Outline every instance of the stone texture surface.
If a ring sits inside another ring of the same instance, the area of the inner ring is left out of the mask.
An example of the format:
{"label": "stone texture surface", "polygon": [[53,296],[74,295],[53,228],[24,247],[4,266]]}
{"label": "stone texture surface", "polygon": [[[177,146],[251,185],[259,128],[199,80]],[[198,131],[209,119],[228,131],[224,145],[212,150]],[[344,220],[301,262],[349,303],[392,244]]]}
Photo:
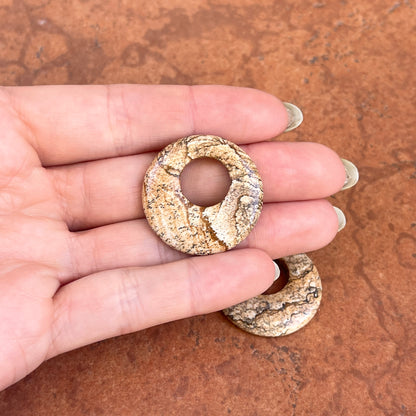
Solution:
{"label": "stone texture surface", "polygon": [[239,331],[220,313],[171,323],[93,345],[52,359],[23,380],[0,394],[0,414],[5,416],[96,415],[253,415],[276,414],[301,415],[415,415],[416,331],[416,222],[415,65],[416,59],[415,36],[416,6],[414,0],[349,0],[326,2],[311,0],[246,0],[98,1],[0,0],[0,84],[143,82],[148,83],[218,83],[261,88],[301,107],[305,122],[295,131],[285,134],[284,140],[313,140],[329,146],[359,167],[361,178],[356,187],[334,196],[331,201],[345,211],[348,224],[331,245],[310,255],[319,271],[324,289],[320,310],[310,324],[293,335],[279,338],[262,338]]}
{"label": "stone texture surface", "polygon": [[[234,247],[247,237],[260,216],[263,200],[263,189],[262,182],[255,164],[240,147],[218,136],[206,135],[195,135],[180,139],[164,148],[153,160],[145,175],[142,196],[144,212],[149,224],[159,237],[170,246],[184,253],[196,255],[206,255],[225,251]],[[204,207],[191,203],[181,191],[180,176],[187,164],[194,160],[205,157],[217,160],[225,166],[231,179],[230,187],[224,199],[215,205]]]}
{"label": "stone texture surface", "polygon": [[259,295],[248,300],[223,310],[224,314],[237,326],[245,331],[259,336],[276,337],[292,334],[308,324],[317,312],[322,298],[322,289],[321,280],[316,267],[305,253],[284,257],[279,261],[288,268],[288,280],[285,286],[276,293]]}

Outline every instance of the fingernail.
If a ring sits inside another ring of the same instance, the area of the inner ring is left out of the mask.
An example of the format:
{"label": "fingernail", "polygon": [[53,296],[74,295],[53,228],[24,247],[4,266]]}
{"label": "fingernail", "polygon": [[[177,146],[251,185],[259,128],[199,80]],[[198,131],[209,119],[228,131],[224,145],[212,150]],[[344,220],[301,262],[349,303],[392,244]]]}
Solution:
{"label": "fingernail", "polygon": [[293,130],[299,126],[302,122],[303,120],[303,116],[302,112],[298,107],[293,104],[287,102],[283,102],[288,114],[288,125],[284,132],[288,132]]}
{"label": "fingernail", "polygon": [[278,266],[276,261],[273,261],[273,262],[275,269],[275,274],[274,281],[275,281],[279,278],[280,274],[280,270]]}
{"label": "fingernail", "polygon": [[345,190],[350,188],[352,187],[358,182],[359,178],[359,172],[356,166],[351,162],[345,159],[341,159],[345,169],[346,173],[346,179],[344,184],[341,190]]}
{"label": "fingernail", "polygon": [[342,230],[345,227],[346,223],[346,218],[342,210],[337,207],[333,206],[334,209],[337,215],[338,221],[338,232]]}

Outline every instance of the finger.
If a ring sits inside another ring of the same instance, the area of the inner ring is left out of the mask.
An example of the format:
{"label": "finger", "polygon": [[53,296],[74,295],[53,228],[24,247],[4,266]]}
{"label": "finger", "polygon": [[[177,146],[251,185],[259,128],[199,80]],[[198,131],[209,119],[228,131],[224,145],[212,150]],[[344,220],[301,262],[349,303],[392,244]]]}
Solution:
{"label": "finger", "polygon": [[54,298],[55,318],[51,337],[53,341],[49,357],[107,338],[124,334],[166,322],[219,310],[259,294],[269,287],[273,281],[275,271],[272,260],[264,253],[258,250],[241,250],[205,257],[194,257],[168,264],[144,268],[127,268],[98,273],[79,280],[63,287]]}
{"label": "finger", "polygon": [[27,139],[36,149],[44,166],[58,165],[158,150],[175,139],[195,133],[203,133],[215,134],[239,143],[258,141],[273,137],[283,131],[288,123],[287,113],[281,101],[271,95],[254,89],[220,86],[187,86],[112,85],[108,86],[60,86],[14,87],[7,88],[12,106],[29,127]]}
{"label": "finger", "polygon": [[[96,272],[120,267],[151,266],[161,263],[168,263],[188,256],[167,246],[150,228],[145,219],[100,227],[95,229],[77,233],[72,233],[74,237],[70,245],[73,260],[63,281],[67,281]],[[307,252],[318,249],[328,244],[336,236],[338,223],[337,216],[332,206],[325,200],[310,201],[270,204],[265,205],[258,222],[249,236],[237,247],[242,248],[256,248],[265,251],[272,258],[277,258],[296,253]]]}
{"label": "finger", "polygon": [[[66,222],[71,230],[80,230],[144,217],[141,197],[142,183],[145,171],[155,156],[154,152],[145,154],[84,163],[48,169],[56,188],[60,193]],[[316,143],[263,142],[243,147],[256,164],[263,180],[265,202],[304,200],[324,198],[336,192],[343,186],[345,179],[345,170],[339,157],[329,148]],[[185,194],[192,196],[191,200],[199,205],[208,206],[218,202],[227,191],[229,177],[225,169],[214,164],[206,166],[191,165],[193,169],[189,170],[185,169],[181,181]]]}

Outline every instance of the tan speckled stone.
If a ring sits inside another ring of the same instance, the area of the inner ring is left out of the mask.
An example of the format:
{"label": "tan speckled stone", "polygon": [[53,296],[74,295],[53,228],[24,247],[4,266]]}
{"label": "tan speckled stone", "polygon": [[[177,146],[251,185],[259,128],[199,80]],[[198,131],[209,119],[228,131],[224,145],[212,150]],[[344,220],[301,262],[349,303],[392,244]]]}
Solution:
{"label": "tan speckled stone", "polygon": [[[202,136],[195,135],[180,139],[164,148],[152,162],[145,175],[142,198],[145,215],[150,225],[159,237],[170,246],[182,252],[198,255],[205,255],[229,250],[245,239],[256,223],[261,211],[263,198],[262,182],[256,167],[247,154],[235,144],[217,136],[206,135]],[[223,201],[208,207],[202,207],[191,203],[182,193],[180,185],[180,175],[184,168],[191,160],[205,157],[213,158],[223,163],[229,174],[231,181],[230,188]]]}
{"label": "tan speckled stone", "polygon": [[317,270],[309,257],[303,253],[282,258],[288,268],[289,274],[288,281],[284,288],[275,294],[258,296],[223,310],[224,314],[238,327],[248,332],[261,336],[276,337],[291,334],[306,325],[315,315],[320,305],[322,294],[321,281]]}

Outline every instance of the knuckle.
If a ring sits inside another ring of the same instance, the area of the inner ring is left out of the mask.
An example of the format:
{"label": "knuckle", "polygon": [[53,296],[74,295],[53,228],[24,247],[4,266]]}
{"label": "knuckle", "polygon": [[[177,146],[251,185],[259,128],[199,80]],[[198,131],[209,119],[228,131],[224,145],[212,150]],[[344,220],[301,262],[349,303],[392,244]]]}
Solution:
{"label": "knuckle", "polygon": [[137,270],[129,268],[121,269],[121,274],[117,291],[118,306],[120,319],[119,327],[117,332],[121,335],[135,331],[142,328],[144,325],[146,315],[143,306],[140,281]]}
{"label": "knuckle", "polygon": [[132,144],[133,142],[131,131],[131,119],[125,95],[125,90],[122,86],[114,85],[106,85],[107,116],[108,130],[110,134],[116,154],[120,156],[126,153],[126,148],[130,149],[129,143]]}

